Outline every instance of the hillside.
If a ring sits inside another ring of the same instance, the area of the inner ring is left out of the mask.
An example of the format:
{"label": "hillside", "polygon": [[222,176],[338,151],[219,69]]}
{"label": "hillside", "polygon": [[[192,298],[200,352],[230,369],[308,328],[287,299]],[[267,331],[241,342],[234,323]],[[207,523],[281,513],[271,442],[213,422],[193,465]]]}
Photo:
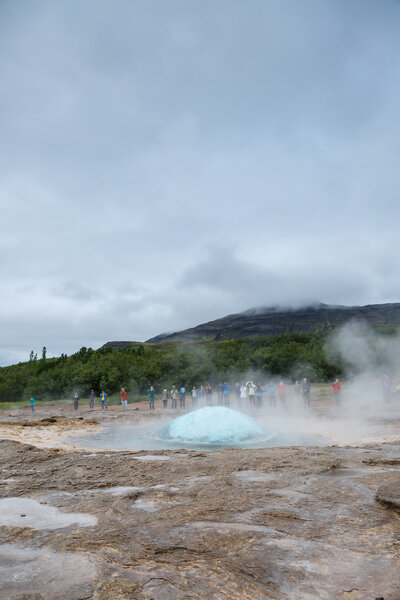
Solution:
{"label": "hillside", "polygon": [[101,346],[100,350],[110,348],[114,350],[120,350],[129,347],[137,347],[142,346],[143,342],[129,341],[111,341],[107,342]]}
{"label": "hillside", "polygon": [[400,303],[360,306],[332,306],[324,304],[317,304],[307,307],[292,310],[276,308],[265,308],[251,309],[242,313],[234,314],[178,332],[158,335],[146,341],[149,343],[157,343],[177,341],[218,341],[271,335],[287,333],[329,331],[352,319],[362,320],[373,326],[400,326]]}

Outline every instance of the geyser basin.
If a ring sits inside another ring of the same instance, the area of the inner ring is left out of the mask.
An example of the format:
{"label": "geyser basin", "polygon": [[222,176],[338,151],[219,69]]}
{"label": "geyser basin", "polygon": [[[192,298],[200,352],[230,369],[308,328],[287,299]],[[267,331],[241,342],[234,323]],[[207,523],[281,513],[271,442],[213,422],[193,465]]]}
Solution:
{"label": "geyser basin", "polygon": [[[289,407],[278,407],[275,411],[265,406],[264,410],[253,411],[255,420],[245,413],[223,407],[218,406],[201,408],[176,418],[176,412],[171,410],[154,414],[145,413],[132,415],[134,421],[102,422],[102,429],[82,436],[64,439],[76,448],[141,451],[182,449],[259,448],[282,446],[304,446],[353,445],[399,440],[398,428],[388,427],[386,420],[378,421],[374,419],[361,424],[357,418],[350,420],[346,414],[334,413],[322,417],[303,410],[294,410]],[[137,458],[139,460],[167,460],[166,455],[158,456],[145,455]],[[172,419],[166,422],[161,419]],[[152,420],[144,418],[150,416]]]}
{"label": "geyser basin", "polygon": [[162,439],[197,444],[223,445],[228,444],[239,444],[255,438],[261,438],[272,437],[259,423],[250,417],[237,411],[224,407],[218,406],[216,407],[206,407],[189,413],[175,419],[161,428],[158,432],[158,436]]}
{"label": "geyser basin", "polygon": [[[64,440],[76,447],[116,450],[130,450],[134,451],[145,450],[202,449],[225,448],[260,448],[274,446],[282,443],[282,438],[277,436],[277,431],[269,426],[270,418],[266,427],[244,413],[224,407],[219,406],[204,408],[190,412],[161,425],[160,418],[168,415],[160,414],[156,420],[149,423],[142,421],[130,424],[102,423],[102,431],[87,435]],[[166,460],[170,457],[156,456],[136,457],[140,460]],[[169,413],[172,420],[174,411]]]}

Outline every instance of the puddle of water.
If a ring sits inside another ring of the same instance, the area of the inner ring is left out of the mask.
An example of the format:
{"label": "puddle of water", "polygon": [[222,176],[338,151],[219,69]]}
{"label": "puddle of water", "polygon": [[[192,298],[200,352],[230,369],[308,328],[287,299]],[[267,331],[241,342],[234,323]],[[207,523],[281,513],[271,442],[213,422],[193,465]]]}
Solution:
{"label": "puddle of water", "polygon": [[54,498],[61,497],[73,497],[74,495],[73,493],[66,491],[61,491],[57,492],[54,492],[50,494],[49,493],[49,497],[56,497]]}
{"label": "puddle of water", "polygon": [[152,485],[150,489],[156,489],[168,491],[179,491],[180,489],[179,487],[169,486],[165,484],[157,484],[153,486]]}
{"label": "puddle of water", "polygon": [[135,460],[148,461],[165,461],[170,460],[170,456],[152,455],[145,455],[141,456],[135,457],[130,457]]}
{"label": "puddle of water", "polygon": [[94,561],[82,554],[74,553],[57,553],[45,548],[37,549],[31,549],[12,544],[0,545],[0,580],[1,584],[0,599],[8,599],[16,595],[31,594],[39,594],[43,600],[57,600],[68,597],[69,600],[77,600],[85,597],[92,597],[90,583],[96,576],[96,569]]}
{"label": "puddle of water", "polygon": [[143,510],[147,512],[156,512],[160,507],[153,503],[146,501],[138,499],[132,504],[132,508]]}
{"label": "puddle of water", "polygon": [[101,490],[102,492],[110,494],[113,496],[121,496],[127,493],[132,492],[141,491],[145,488],[133,486],[115,486],[117,487],[113,487],[106,489]]}
{"label": "puddle of water", "polygon": [[265,473],[255,470],[242,470],[244,471],[239,471],[232,473],[236,478],[242,481],[249,482],[265,482],[277,479],[277,476],[273,474],[269,474]]}
{"label": "puddle of water", "polygon": [[17,497],[0,499],[0,526],[23,527],[36,529],[49,530],[58,529],[72,525],[76,525],[82,527],[97,526],[97,518],[91,515],[79,513],[66,513],[60,512],[57,508],[45,504],[41,504],[36,500],[29,498],[19,498]]}

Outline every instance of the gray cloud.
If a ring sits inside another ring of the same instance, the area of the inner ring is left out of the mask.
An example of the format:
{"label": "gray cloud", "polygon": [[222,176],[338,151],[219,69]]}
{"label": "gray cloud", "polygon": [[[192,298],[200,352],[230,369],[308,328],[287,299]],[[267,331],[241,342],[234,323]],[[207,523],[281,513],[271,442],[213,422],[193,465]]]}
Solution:
{"label": "gray cloud", "polygon": [[392,0],[354,0],[350,2],[303,0],[189,2],[181,0],[119,0],[111,5],[107,0],[11,2],[0,2],[0,72],[3,93],[0,98],[0,273],[3,294],[0,299],[0,364],[27,357],[32,347],[39,352],[44,343],[53,354],[101,344],[108,339],[145,339],[162,331],[179,329],[266,302],[296,305],[313,299],[336,303],[361,303],[399,300],[398,223],[400,96],[399,36],[400,4]]}

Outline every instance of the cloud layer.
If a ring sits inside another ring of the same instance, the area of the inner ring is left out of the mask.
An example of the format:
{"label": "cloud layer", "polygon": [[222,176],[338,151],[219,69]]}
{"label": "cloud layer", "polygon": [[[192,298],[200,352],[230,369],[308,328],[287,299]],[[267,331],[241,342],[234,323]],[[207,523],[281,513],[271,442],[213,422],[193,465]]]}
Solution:
{"label": "cloud layer", "polygon": [[393,0],[327,0],[215,1],[157,0],[19,1],[4,0],[0,4],[0,72],[3,93],[0,98],[0,269],[2,292],[0,299],[0,365],[27,358],[31,349],[39,352],[44,344],[50,354],[71,353],[83,345],[96,347],[110,339],[145,339],[164,331],[176,330],[260,304],[297,304],[311,300],[347,304],[400,300],[399,239],[400,61],[400,3]]}

